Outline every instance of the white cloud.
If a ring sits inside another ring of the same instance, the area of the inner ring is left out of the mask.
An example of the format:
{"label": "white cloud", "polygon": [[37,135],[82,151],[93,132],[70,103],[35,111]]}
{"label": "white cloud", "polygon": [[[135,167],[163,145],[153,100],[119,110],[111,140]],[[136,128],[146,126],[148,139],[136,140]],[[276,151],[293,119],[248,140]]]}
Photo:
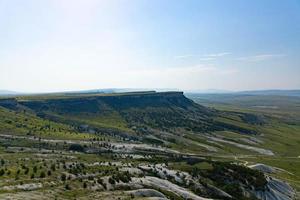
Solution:
{"label": "white cloud", "polygon": [[[164,67],[158,66],[156,67],[148,66],[144,63],[136,63],[132,59],[132,55],[122,55],[123,51],[119,52],[118,59],[110,52],[106,55],[101,54],[99,51],[92,54],[84,49],[77,50],[75,49],[61,49],[59,52],[56,48],[51,51],[47,51],[39,54],[38,51],[28,53],[35,56],[24,55],[23,59],[18,61],[7,63],[3,73],[7,75],[0,81],[5,88],[21,91],[38,92],[46,92],[68,90],[76,90],[96,88],[109,88],[113,87],[124,88],[168,88],[191,89],[195,89],[212,87],[215,83],[227,77],[231,77],[238,72],[234,69],[220,68],[210,64],[203,65],[203,64],[179,67]],[[14,84],[14,81],[22,82],[22,84]],[[20,61],[23,67],[20,69]],[[40,59],[35,59],[37,57]]]}
{"label": "white cloud", "polygon": [[180,55],[173,57],[176,59],[185,59],[194,58],[200,61],[205,61],[216,60],[217,58],[226,56],[232,54],[229,52],[221,52],[221,53],[205,54],[192,54]]}
{"label": "white cloud", "polygon": [[257,55],[245,57],[236,58],[238,59],[236,60],[251,62],[258,62],[262,61],[269,60],[277,58],[283,57],[286,55],[282,54],[259,54],[261,55]]}
{"label": "white cloud", "polygon": [[192,54],[188,54],[186,55],[180,55],[173,57],[176,59],[186,59],[187,58],[199,56],[199,55]]}
{"label": "white cloud", "polygon": [[221,57],[232,54],[229,52],[223,52],[221,53],[210,54],[202,55],[204,57]]}

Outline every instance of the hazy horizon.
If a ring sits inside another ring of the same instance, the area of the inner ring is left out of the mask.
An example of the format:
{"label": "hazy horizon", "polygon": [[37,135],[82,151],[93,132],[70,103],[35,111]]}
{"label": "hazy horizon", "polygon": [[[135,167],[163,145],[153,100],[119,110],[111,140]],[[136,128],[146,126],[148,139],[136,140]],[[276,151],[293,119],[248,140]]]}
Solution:
{"label": "hazy horizon", "polygon": [[108,0],[66,1],[50,0],[41,1],[31,0],[26,1],[16,0],[8,1],[0,0],[0,89],[21,92],[52,92],[86,90],[101,88],[176,88],[180,90],[207,90],[211,89],[235,91],[279,89],[300,89],[300,2],[296,0],[278,1],[269,0],[263,1],[258,0],[248,1],[237,0],[229,1],[152,1],[136,0],[128,1]]}
{"label": "hazy horizon", "polygon": [[62,93],[83,92],[100,92],[111,93],[134,92],[151,91],[162,92],[175,91],[187,93],[193,93],[212,94],[241,93],[246,92],[244,93],[251,92],[249,93],[256,92],[261,92],[265,91],[272,92],[287,92],[300,91],[300,89],[275,89],[277,88],[269,89],[247,90],[232,90],[210,89],[203,89],[187,90],[183,90],[175,88],[102,88],[78,90],[67,90],[45,91],[21,91],[9,90],[1,89],[0,87],[0,95],[3,94],[13,95],[26,94],[30,95],[33,94],[49,94]]}

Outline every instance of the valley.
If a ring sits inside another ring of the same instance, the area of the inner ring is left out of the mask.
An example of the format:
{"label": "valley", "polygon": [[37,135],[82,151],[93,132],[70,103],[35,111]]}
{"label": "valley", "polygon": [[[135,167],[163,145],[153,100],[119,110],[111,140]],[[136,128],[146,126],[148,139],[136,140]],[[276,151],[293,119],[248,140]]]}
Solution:
{"label": "valley", "polygon": [[0,199],[53,199],[223,199],[295,199],[299,197],[300,185],[300,136],[299,109],[300,101],[298,97],[243,95],[236,97],[207,96],[177,92],[166,92],[145,91],[141,92],[109,93],[65,93],[6,96],[0,97]]}

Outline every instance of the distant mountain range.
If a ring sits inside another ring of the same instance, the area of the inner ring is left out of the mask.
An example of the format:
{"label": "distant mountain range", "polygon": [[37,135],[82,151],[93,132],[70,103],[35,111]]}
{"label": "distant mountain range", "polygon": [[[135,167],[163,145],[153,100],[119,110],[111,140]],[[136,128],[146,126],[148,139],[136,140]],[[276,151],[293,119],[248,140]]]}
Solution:
{"label": "distant mountain range", "polygon": [[180,91],[179,89],[173,88],[102,88],[104,89],[99,88],[101,89],[82,90],[65,91],[57,92],[18,92],[7,90],[0,90],[0,94],[1,96],[14,95],[29,95],[48,94],[93,94],[102,93],[106,94],[111,93],[122,93],[131,92],[152,91],[161,92],[176,91]]}
{"label": "distant mountain range", "polygon": [[300,98],[300,90],[257,90],[253,91],[247,91],[237,92],[240,94],[257,95],[266,95],[283,96],[299,96]]}
{"label": "distant mountain range", "polygon": [[61,92],[64,93],[119,93],[132,92],[149,91],[163,92],[170,91],[180,91],[180,90],[172,88],[107,88],[103,89],[97,89],[85,90],[73,91]]}
{"label": "distant mountain range", "polygon": [[235,91],[217,90],[195,90],[193,91],[188,91],[185,93],[194,94],[217,94],[236,95],[259,95],[278,96],[289,96],[300,97],[300,90],[261,90],[245,91],[241,91],[233,92]]}
{"label": "distant mountain range", "polygon": [[0,90],[0,95],[13,95],[20,94],[18,92],[6,90]]}
{"label": "distant mountain range", "polygon": [[[190,94],[220,94],[247,95],[259,95],[280,96],[289,96],[300,97],[300,90],[281,90],[277,89],[271,90],[260,90],[238,91],[222,90],[216,89],[209,89],[205,90],[184,90],[185,93]],[[72,91],[56,92],[54,93],[69,94],[85,94],[92,93],[90,94],[103,93],[121,93],[128,92],[149,91],[163,92],[170,91],[180,91],[179,89],[173,88],[107,88],[105,89],[100,89],[84,90]],[[17,95],[26,94],[43,94],[41,93],[29,93],[19,92],[7,90],[0,90],[0,95],[3,96]],[[48,93],[51,94],[53,93]]]}
{"label": "distant mountain range", "polygon": [[234,91],[227,90],[213,89],[204,89],[202,90],[186,90],[183,92],[187,93],[191,93],[206,94],[220,94],[233,93]]}

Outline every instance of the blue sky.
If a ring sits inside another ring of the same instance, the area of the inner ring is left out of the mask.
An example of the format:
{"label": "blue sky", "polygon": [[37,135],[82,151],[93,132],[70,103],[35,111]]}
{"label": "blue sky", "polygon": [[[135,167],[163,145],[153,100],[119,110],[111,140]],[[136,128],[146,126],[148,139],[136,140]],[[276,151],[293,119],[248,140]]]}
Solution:
{"label": "blue sky", "polygon": [[0,89],[30,92],[42,92],[104,88],[176,88],[184,90],[209,89],[240,90],[271,89],[300,89],[300,0],[232,0],[228,1],[218,0],[189,0],[185,1],[167,0],[76,0],[0,0]]}

